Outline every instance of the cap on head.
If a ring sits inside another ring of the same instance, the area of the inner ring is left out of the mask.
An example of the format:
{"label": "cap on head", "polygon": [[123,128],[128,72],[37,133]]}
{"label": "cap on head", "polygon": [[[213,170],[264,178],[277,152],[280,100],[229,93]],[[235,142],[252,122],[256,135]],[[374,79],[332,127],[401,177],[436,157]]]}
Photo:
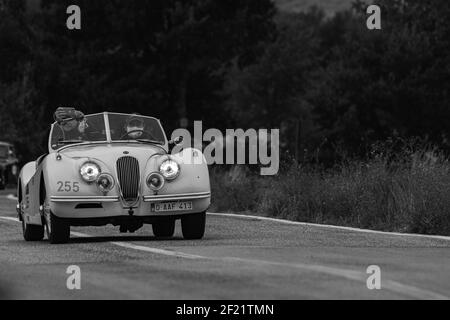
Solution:
{"label": "cap on head", "polygon": [[142,136],[143,132],[142,132],[145,126],[144,121],[138,114],[133,114],[126,120],[125,125],[125,130],[128,134],[128,136],[133,138],[137,138]]}
{"label": "cap on head", "polygon": [[143,120],[138,113],[133,113],[126,121],[126,126],[138,126],[140,127],[144,125],[144,121]]}
{"label": "cap on head", "polygon": [[59,124],[63,124],[69,121],[75,120],[79,122],[83,120],[84,118],[84,114],[80,111],[76,110],[75,108],[69,107],[58,107],[54,114],[54,120]]}

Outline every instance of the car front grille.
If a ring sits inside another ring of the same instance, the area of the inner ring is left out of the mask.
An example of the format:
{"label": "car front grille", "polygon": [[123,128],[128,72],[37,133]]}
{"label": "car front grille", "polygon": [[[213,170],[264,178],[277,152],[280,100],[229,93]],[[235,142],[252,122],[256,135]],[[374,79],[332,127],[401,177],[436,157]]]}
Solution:
{"label": "car front grille", "polygon": [[118,159],[116,163],[119,183],[120,189],[122,193],[123,198],[127,204],[132,204],[136,202],[138,198],[139,190],[140,178],[139,163],[137,159],[133,157],[129,156],[125,156]]}

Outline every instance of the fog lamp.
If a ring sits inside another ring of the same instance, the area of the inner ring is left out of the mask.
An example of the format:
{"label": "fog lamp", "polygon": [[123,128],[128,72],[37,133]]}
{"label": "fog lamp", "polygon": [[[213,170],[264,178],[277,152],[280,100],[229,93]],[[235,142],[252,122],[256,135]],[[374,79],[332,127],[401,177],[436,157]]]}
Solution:
{"label": "fog lamp", "polygon": [[98,187],[101,191],[105,193],[110,191],[114,188],[115,184],[114,178],[109,174],[104,173],[99,175],[96,182]]}
{"label": "fog lamp", "polygon": [[154,191],[156,191],[161,190],[164,185],[164,181],[165,183],[164,177],[159,173],[155,172],[150,174],[149,175],[146,180],[147,186]]}

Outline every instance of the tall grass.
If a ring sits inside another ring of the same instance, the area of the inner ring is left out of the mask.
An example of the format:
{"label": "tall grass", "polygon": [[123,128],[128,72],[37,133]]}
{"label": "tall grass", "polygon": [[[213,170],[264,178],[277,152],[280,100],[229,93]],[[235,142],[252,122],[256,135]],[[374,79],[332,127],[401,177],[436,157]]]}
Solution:
{"label": "tall grass", "polygon": [[243,167],[235,167],[231,170],[213,169],[211,175],[213,198],[212,211],[244,212],[298,221],[341,225],[389,231],[450,235],[450,164],[436,149],[430,148],[419,150],[405,148],[394,153],[385,149],[381,152],[376,152],[366,161],[349,160],[331,170],[326,170],[315,167],[290,164],[275,177],[262,177]]}

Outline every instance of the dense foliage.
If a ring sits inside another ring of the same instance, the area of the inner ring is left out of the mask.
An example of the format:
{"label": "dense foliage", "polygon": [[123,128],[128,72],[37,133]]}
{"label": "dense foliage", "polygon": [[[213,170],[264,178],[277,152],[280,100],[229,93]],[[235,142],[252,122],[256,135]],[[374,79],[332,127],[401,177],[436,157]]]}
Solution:
{"label": "dense foliage", "polygon": [[[122,1],[99,0],[93,1],[82,0],[76,1],[42,0],[42,9],[34,12],[26,12],[24,0],[2,0],[0,18],[0,90],[1,121],[0,138],[16,142],[23,156],[30,159],[45,151],[45,132],[52,117],[53,110],[58,106],[75,106],[86,113],[104,111],[137,112],[158,117],[164,121],[168,130],[179,127],[179,119],[207,119],[211,126],[221,123],[226,116],[225,111],[221,106],[221,92],[224,76],[230,64],[236,64],[242,67],[255,62],[264,49],[263,43],[270,40],[276,30],[272,18],[276,10],[270,0],[235,0],[231,1],[209,0],[178,1],[174,0]],[[66,28],[66,7],[76,3],[82,10],[82,30],[71,31]],[[33,132],[34,139],[19,136],[22,129]]]}
{"label": "dense foliage", "polygon": [[229,89],[232,97],[230,105],[235,117],[253,125],[271,126],[278,125],[285,129],[284,138],[289,150],[301,159],[319,153],[323,160],[336,158],[336,154],[343,151],[361,155],[365,155],[373,142],[393,136],[421,136],[447,148],[450,125],[450,2],[443,0],[432,1],[412,0],[377,1],[381,7],[382,30],[369,31],[366,27],[366,5],[356,1],[351,11],[340,12],[328,19],[317,7],[306,12],[278,17],[278,36],[274,42],[270,43],[259,62],[233,75]]}
{"label": "dense foliage", "polygon": [[[161,118],[169,131],[178,126],[181,118],[204,121],[204,127],[268,127],[281,129],[282,146],[299,160],[336,161],[339,153],[365,155],[370,145],[391,136],[403,137],[420,136],[447,148],[450,125],[450,2],[443,0],[378,0],[382,10],[382,30],[369,31],[366,27],[366,5],[357,0],[351,9],[328,16],[317,7],[301,13],[277,13],[271,0],[190,0],[112,1],[108,0],[78,1],[42,0],[42,10],[27,13],[24,0],[0,0],[0,139],[15,142],[24,159],[30,159],[45,151],[46,133],[53,109],[61,105],[77,106],[86,112],[104,111],[131,111],[154,115]],[[69,31],[65,26],[68,4],[78,4],[82,9],[82,31]]]}
{"label": "dense foliage", "polygon": [[[377,230],[414,233],[450,235],[450,217],[449,213],[450,203],[450,163],[437,150],[415,143],[409,144],[400,150],[391,150],[386,144],[378,149],[376,156],[364,161],[351,160],[329,170],[318,169],[316,166],[287,163],[277,176],[269,177],[261,177],[242,167],[234,167],[233,171],[216,168],[212,171],[212,193],[213,200],[211,212],[229,212],[255,214],[297,221],[357,227]],[[393,161],[390,156],[391,151],[396,155]]]}

